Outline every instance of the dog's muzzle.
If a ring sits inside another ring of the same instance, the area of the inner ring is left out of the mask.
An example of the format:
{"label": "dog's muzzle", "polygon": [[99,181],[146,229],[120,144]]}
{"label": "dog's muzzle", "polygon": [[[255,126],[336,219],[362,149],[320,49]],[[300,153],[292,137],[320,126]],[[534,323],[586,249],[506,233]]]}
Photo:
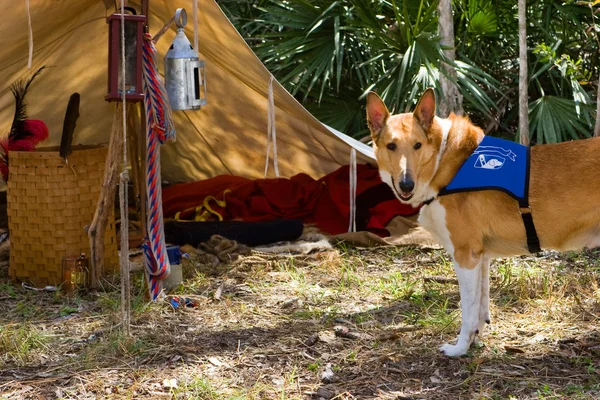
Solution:
{"label": "dog's muzzle", "polygon": [[415,184],[413,180],[407,174],[399,183],[399,193],[398,193],[402,200],[408,201],[412,198],[414,191]]}

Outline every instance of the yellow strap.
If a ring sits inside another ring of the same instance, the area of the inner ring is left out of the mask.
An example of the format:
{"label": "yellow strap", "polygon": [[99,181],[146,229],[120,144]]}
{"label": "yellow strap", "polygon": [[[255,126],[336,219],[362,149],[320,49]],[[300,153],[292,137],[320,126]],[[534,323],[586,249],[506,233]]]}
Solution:
{"label": "yellow strap", "polygon": [[223,200],[219,200],[213,196],[207,196],[204,201],[203,203],[205,208],[208,213],[215,215],[218,219],[219,221],[223,221],[223,219],[222,215],[213,209],[210,205],[210,201],[213,200],[219,207],[224,208],[226,207],[226,202],[225,198],[226,194],[230,193],[232,191],[230,190],[225,190],[223,193]]}
{"label": "yellow strap", "polygon": [[201,221],[203,220],[202,217],[205,213],[204,211],[203,213],[203,206],[201,205],[199,206],[197,206],[195,210],[195,215],[194,220],[197,221]]}
{"label": "yellow strap", "polygon": [[[219,221],[223,221],[222,215],[213,209],[210,205],[211,200],[215,202],[219,207],[223,208],[227,207],[226,206],[225,194],[232,192],[228,189],[223,192],[223,200],[219,200],[213,196],[208,196],[203,200],[203,204],[196,207],[189,208],[183,211],[183,214],[194,209],[195,213],[193,220],[196,221],[208,221],[211,215],[216,216]],[[177,212],[175,215],[175,221],[185,221],[180,218],[182,212]]]}

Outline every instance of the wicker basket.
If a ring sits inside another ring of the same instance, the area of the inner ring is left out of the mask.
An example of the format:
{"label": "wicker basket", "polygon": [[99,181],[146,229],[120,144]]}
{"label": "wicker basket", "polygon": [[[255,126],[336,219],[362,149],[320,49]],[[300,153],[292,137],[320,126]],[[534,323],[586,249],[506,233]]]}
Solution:
{"label": "wicker basket", "polygon": [[[73,149],[68,167],[55,149],[39,149],[34,152],[9,152],[9,176],[7,197],[8,209],[8,223],[10,235],[10,256],[9,275],[14,282],[29,282],[37,286],[62,284],[62,258],[68,256],[76,256],[83,252],[89,256],[89,239],[83,227],[90,224],[93,218],[103,181],[104,166],[107,153],[107,147],[82,147]],[[118,251],[115,230],[114,213],[111,213],[105,236],[105,269],[116,270],[118,263]]]}

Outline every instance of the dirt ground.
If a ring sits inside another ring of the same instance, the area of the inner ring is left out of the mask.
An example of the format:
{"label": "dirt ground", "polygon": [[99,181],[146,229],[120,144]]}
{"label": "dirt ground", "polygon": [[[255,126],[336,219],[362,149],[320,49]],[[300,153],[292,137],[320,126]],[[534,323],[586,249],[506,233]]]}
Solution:
{"label": "dirt ground", "polygon": [[[438,354],[438,345],[454,339],[459,326],[458,288],[447,254],[441,250],[398,247],[367,249],[339,246],[332,250],[304,256],[277,256],[255,253],[216,267],[200,264],[196,258],[184,260],[185,283],[165,300],[150,304],[143,300],[142,274],[133,273],[131,337],[125,337],[121,328],[119,281],[106,279],[101,289],[69,298],[60,293],[40,292],[13,286],[7,279],[7,262],[0,267],[0,396],[4,399],[372,399],[592,399],[600,397],[600,337],[596,329],[600,315],[600,293],[597,284],[600,269],[599,252],[559,254],[549,252],[538,258],[518,258],[495,261],[492,270],[492,322],[478,347],[473,347],[466,358],[450,359]],[[188,299],[189,306],[172,307],[173,295]]]}

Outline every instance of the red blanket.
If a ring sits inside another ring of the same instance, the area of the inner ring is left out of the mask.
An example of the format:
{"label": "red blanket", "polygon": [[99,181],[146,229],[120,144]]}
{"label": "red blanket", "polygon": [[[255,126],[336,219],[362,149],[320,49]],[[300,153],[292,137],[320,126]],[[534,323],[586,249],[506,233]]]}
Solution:
{"label": "red blanket", "polygon": [[[252,180],[236,176],[224,175],[197,182],[172,185],[163,189],[163,210],[165,218],[173,218],[179,212],[179,219],[193,220],[197,212],[198,206],[208,205],[211,213],[206,213],[206,206],[199,209],[209,216],[221,215],[224,220],[262,221],[278,219],[301,219],[304,223],[317,225],[322,231],[332,234],[347,232],[349,224],[349,167],[344,166],[316,181],[306,174],[298,174],[289,179],[262,179]],[[376,198],[359,204],[369,204],[368,210],[357,210],[357,215],[369,215],[362,225],[357,221],[357,226],[383,236],[390,235],[384,228],[392,218],[399,215],[406,216],[415,214],[418,210],[402,204],[392,196],[386,196],[380,201]],[[369,194],[366,190],[382,184],[376,167],[361,164],[357,166],[357,196]],[[225,200],[225,204],[218,205],[216,200]]]}

